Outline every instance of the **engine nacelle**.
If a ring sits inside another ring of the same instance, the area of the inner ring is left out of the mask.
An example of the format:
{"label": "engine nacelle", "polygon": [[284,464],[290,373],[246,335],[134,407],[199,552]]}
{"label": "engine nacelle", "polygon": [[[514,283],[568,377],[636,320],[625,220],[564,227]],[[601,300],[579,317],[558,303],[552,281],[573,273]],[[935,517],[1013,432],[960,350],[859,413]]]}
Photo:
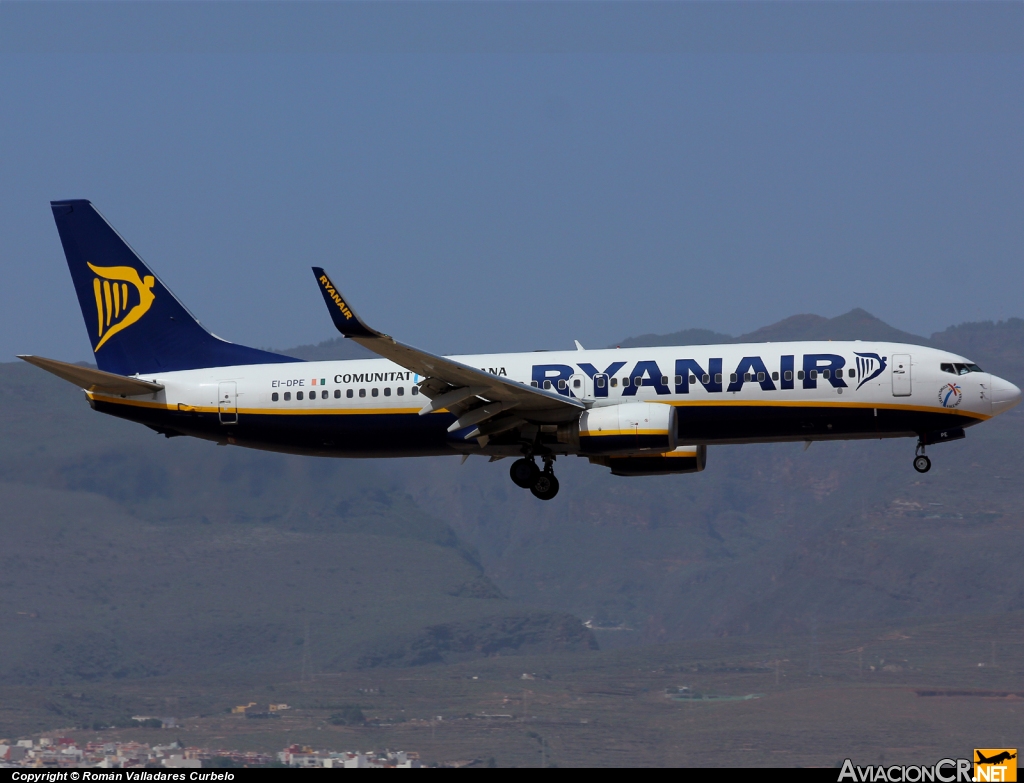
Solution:
{"label": "engine nacelle", "polygon": [[592,408],[582,413],[576,422],[559,425],[557,435],[558,442],[572,445],[581,454],[629,454],[650,452],[663,453],[673,451],[677,446],[676,413],[674,406],[656,403],[642,403],[638,402]]}
{"label": "engine nacelle", "polygon": [[659,475],[700,472],[706,467],[706,445],[699,446],[681,446],[670,452],[658,455],[638,456],[599,456],[590,458],[591,463],[603,465],[610,468],[613,475],[626,476]]}

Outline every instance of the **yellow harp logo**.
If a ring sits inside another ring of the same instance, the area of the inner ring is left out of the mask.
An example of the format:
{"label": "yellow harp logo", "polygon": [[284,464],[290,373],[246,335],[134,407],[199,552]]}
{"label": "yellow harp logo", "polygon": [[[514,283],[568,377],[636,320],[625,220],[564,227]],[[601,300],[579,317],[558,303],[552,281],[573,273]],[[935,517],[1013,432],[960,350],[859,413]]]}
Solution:
{"label": "yellow harp logo", "polygon": [[150,275],[140,278],[139,274],[134,268],[126,266],[106,267],[98,267],[88,262],[89,268],[98,276],[93,279],[93,287],[97,311],[99,341],[94,349],[96,353],[114,335],[138,321],[150,308],[155,298],[152,289],[155,284],[155,278]]}

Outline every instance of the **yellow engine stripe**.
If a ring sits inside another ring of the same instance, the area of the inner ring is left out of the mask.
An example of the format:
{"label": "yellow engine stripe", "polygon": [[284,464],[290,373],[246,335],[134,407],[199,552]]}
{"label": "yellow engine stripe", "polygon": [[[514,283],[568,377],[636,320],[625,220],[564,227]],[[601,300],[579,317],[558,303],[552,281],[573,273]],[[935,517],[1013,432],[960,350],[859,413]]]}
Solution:
{"label": "yellow engine stripe", "polygon": [[651,429],[621,429],[619,430],[609,430],[581,432],[579,437],[597,437],[608,436],[631,435],[640,435],[644,436],[649,435],[668,435],[669,430]]}

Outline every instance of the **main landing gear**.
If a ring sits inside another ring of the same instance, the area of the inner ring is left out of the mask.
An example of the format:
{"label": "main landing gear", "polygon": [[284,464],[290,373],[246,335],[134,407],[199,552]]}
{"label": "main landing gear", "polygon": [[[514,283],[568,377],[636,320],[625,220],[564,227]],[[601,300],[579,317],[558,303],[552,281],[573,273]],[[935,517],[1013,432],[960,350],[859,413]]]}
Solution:
{"label": "main landing gear", "polygon": [[538,467],[533,457],[529,456],[515,461],[510,468],[510,476],[513,482],[519,487],[530,490],[535,497],[542,500],[550,500],[557,495],[559,488],[559,483],[553,472],[553,456],[543,456],[544,466],[543,470]]}
{"label": "main landing gear", "polygon": [[923,474],[928,472],[931,467],[931,461],[925,454],[925,447],[923,442],[919,440],[916,451],[916,455],[913,464],[916,471]]}

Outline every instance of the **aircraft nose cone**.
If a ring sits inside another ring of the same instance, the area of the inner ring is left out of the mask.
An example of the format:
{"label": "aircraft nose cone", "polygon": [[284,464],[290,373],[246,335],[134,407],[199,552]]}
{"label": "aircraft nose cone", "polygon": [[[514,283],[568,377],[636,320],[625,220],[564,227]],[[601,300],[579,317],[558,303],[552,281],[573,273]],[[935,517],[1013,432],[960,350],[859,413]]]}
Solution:
{"label": "aircraft nose cone", "polygon": [[1001,413],[1011,409],[1021,401],[1021,389],[1012,383],[996,376],[992,376],[992,404],[993,414]]}

